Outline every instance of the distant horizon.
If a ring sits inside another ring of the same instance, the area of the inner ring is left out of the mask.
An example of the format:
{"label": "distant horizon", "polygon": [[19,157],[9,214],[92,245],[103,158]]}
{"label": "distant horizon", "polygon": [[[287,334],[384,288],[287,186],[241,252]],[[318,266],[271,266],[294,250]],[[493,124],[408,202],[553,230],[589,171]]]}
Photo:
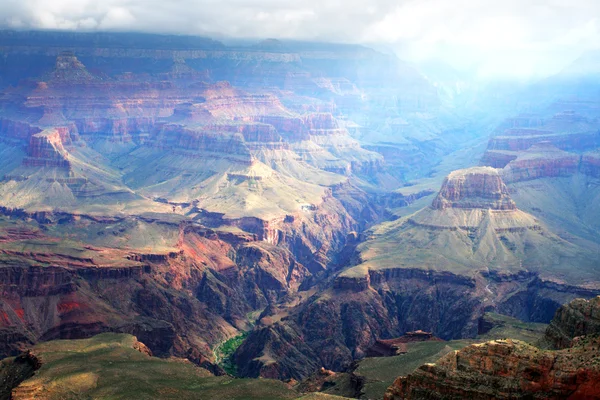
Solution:
{"label": "distant horizon", "polygon": [[336,0],[305,1],[253,0],[178,0],[169,2],[158,0],[107,0],[100,2],[89,0],[57,0],[50,3],[37,0],[6,0],[0,7],[0,28],[36,30],[42,29],[89,32],[112,31],[200,36],[224,40],[278,38],[276,39],[376,46],[388,48],[405,60],[418,63],[438,59],[477,78],[493,78],[501,76],[522,79],[534,79],[555,74],[586,51],[600,48],[600,2],[592,0],[536,0],[524,3],[517,0],[510,0],[500,3],[490,0],[461,0],[450,2],[439,0],[366,1],[354,0],[342,3]]}
{"label": "distant horizon", "polygon": [[[410,53],[398,48],[394,48],[387,43],[357,43],[351,42],[281,37],[234,37],[217,34],[213,36],[206,34],[156,32],[136,30],[115,29],[97,30],[76,30],[57,28],[31,28],[27,27],[19,28],[0,26],[0,31],[9,32],[34,32],[88,34],[124,34],[188,38],[194,38],[210,40],[228,47],[243,47],[249,49],[266,41],[277,41],[284,44],[311,45],[325,44],[339,46],[362,47],[376,51],[383,54],[392,54],[402,61],[419,68],[430,67],[437,62],[446,73],[450,69],[462,76],[470,75],[470,80],[509,81],[515,82],[530,83],[544,79],[560,73],[577,60],[586,56],[600,51],[600,47],[571,53],[571,57],[564,58],[562,63],[556,65],[543,73],[529,75],[509,74],[478,74],[478,66],[475,61],[470,65],[452,62],[436,54],[426,58],[411,57]],[[271,50],[277,53],[277,48]],[[596,72],[600,73],[600,63],[599,68]]]}

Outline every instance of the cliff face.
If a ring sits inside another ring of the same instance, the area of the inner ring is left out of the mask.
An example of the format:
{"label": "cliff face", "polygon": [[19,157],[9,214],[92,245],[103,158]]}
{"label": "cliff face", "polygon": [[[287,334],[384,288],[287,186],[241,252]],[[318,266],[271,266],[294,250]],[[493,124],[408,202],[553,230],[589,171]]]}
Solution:
{"label": "cliff face", "polygon": [[600,369],[597,362],[597,349],[600,342],[597,338],[584,340],[571,349],[554,352],[540,350],[525,343],[508,339],[489,342],[484,344],[470,346],[462,350],[453,352],[444,357],[435,364],[425,364],[406,377],[399,377],[386,393],[385,400],[402,399],[430,399],[434,398],[455,399],[506,399],[526,397],[534,399],[597,398],[600,394],[597,383],[600,378]]}
{"label": "cliff face", "polygon": [[497,158],[493,155],[499,155],[503,152],[523,151],[540,142],[548,142],[562,150],[579,152],[600,146],[600,133],[597,123],[573,112],[562,112],[543,122],[540,126],[532,128],[510,128],[500,132],[489,140],[488,147],[489,152],[482,162],[492,162]]}
{"label": "cliff face", "polygon": [[432,204],[433,208],[442,210],[446,208],[485,208],[495,210],[512,210],[516,209],[516,205],[510,198],[507,188],[497,171],[492,168],[481,167],[479,168],[472,168],[464,170],[454,171],[446,178],[438,195]]}
{"label": "cliff face", "polygon": [[[5,356],[18,353],[23,347],[40,340],[84,338],[102,332],[124,332],[136,335],[147,344],[155,355],[185,357],[216,372],[221,371],[212,364],[212,347],[248,327],[247,314],[266,307],[295,292],[311,274],[288,250],[258,240],[257,236],[245,233],[219,233],[188,222],[181,225],[164,220],[140,219],[135,217],[100,220],[85,216],[72,217],[70,222],[63,216],[46,214],[42,230],[33,222],[29,231],[20,228],[0,232],[3,260],[0,266],[0,335],[5,339],[0,350]],[[123,250],[113,246],[130,235],[142,238],[141,232],[160,232],[159,241],[173,240],[171,250],[147,254],[142,248]],[[95,232],[95,244],[79,244],[70,249],[57,249],[49,253],[45,243],[55,243],[65,238],[49,236],[48,231],[54,232],[66,223],[77,232]],[[28,252],[20,251],[23,242],[33,238],[40,244],[28,246]]]}
{"label": "cliff face", "polygon": [[[309,369],[314,371],[315,365],[338,371],[344,370],[357,358],[362,358],[376,340],[397,337],[408,331],[424,330],[444,339],[476,337],[479,319],[485,311],[493,310],[528,321],[548,322],[560,304],[578,295],[591,296],[600,290],[595,264],[596,253],[586,248],[579,248],[553,235],[533,216],[517,209],[498,171],[488,167],[455,171],[449,175],[432,205],[404,218],[381,225],[369,231],[370,238],[359,246],[351,260],[357,265],[341,272],[308,301],[294,307],[267,309],[263,314],[263,323],[251,333],[236,355],[238,366],[244,375],[277,377],[281,379],[305,378]],[[572,262],[556,263],[564,256],[580,258],[578,265],[588,265],[591,279],[581,279],[582,270],[576,272],[571,269]],[[296,337],[305,341],[300,345]]]}
{"label": "cliff face", "polygon": [[564,349],[569,347],[576,342],[578,337],[596,334],[600,334],[600,296],[589,300],[578,299],[567,304],[558,309],[546,332],[545,341],[550,347],[557,349]]}
{"label": "cliff face", "polygon": [[[358,126],[366,132],[377,133],[378,139],[369,141],[413,143],[405,148],[407,159],[422,158],[422,153],[428,146],[443,147],[434,138],[445,134],[446,125],[460,129],[462,122],[444,112],[438,93],[433,84],[412,67],[391,56],[360,46],[315,45],[286,43],[285,48],[267,49],[259,46],[246,48],[229,47],[214,41],[192,46],[188,39],[156,36],[151,39],[131,38],[116,34],[98,34],[69,37],[56,33],[11,33],[2,35],[7,62],[0,69],[3,79],[0,85],[17,86],[21,80],[34,78],[40,82],[36,93],[19,93],[26,96],[30,114],[34,111],[78,121],[78,128],[83,135],[102,136],[116,142],[137,143],[160,118],[172,116],[173,109],[187,103],[196,104],[206,101],[205,108],[215,118],[254,117],[287,117],[303,119],[306,113],[332,114],[345,121],[335,130],[330,122],[310,128],[323,136],[323,130],[342,133],[327,141],[337,140],[341,134],[346,135],[344,126]],[[327,170],[347,173],[354,172],[371,173],[381,168],[381,158],[368,160],[347,160],[334,152],[348,165],[329,165]],[[233,89],[225,96],[223,86],[215,96],[198,88],[224,81],[229,82]],[[63,93],[68,90],[78,93],[70,102]],[[244,96],[230,95],[240,89],[247,92]],[[403,164],[401,175],[411,167]]]}
{"label": "cliff face", "polygon": [[64,145],[71,145],[71,139],[68,128],[55,128],[53,129],[44,131],[31,136],[28,148],[28,156],[23,162],[25,166],[42,167],[56,167],[69,169],[71,165],[68,159],[69,157]]}
{"label": "cliff face", "polygon": [[541,142],[532,146],[506,165],[502,171],[502,175],[505,182],[509,183],[542,178],[561,177],[570,176],[578,172],[580,163],[580,156],[560,150],[549,142]]}

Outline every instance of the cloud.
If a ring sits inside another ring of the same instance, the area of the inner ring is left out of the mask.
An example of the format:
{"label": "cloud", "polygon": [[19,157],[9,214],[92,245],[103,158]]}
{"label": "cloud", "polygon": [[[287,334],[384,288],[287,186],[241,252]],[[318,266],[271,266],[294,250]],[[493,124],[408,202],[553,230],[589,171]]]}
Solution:
{"label": "cloud", "polygon": [[427,0],[308,0],[300,1],[264,0],[3,0],[0,6],[0,26],[21,29],[114,30],[258,38],[268,37],[360,43],[387,43],[409,50],[406,56],[416,58],[451,53],[477,54],[492,58],[493,54],[543,54],[581,51],[598,46],[600,42],[600,1],[596,0]]}

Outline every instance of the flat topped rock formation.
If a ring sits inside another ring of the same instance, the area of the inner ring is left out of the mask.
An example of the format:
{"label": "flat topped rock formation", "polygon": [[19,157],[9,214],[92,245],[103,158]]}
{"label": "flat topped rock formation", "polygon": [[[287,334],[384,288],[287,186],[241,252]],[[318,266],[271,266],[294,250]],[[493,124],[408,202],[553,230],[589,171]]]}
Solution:
{"label": "flat topped rock formation", "polygon": [[[571,242],[552,233],[534,216],[517,208],[498,170],[490,167],[477,167],[451,172],[445,180],[439,193],[430,207],[426,207],[413,214],[374,228],[370,239],[359,246],[361,264],[342,272],[337,280],[371,277],[379,271],[415,269],[429,271],[445,272],[465,276],[497,274],[533,273],[554,281],[573,284],[599,285],[596,248],[587,247],[577,242]],[[579,269],[573,272],[572,263],[579,265]],[[362,286],[368,284],[368,278]]]}
{"label": "flat topped rock formation", "polygon": [[489,167],[475,167],[471,168],[454,171],[446,178],[438,195],[432,203],[433,209],[443,210],[447,208],[474,209],[511,210],[516,210],[516,205],[511,199],[505,184],[496,169]]}

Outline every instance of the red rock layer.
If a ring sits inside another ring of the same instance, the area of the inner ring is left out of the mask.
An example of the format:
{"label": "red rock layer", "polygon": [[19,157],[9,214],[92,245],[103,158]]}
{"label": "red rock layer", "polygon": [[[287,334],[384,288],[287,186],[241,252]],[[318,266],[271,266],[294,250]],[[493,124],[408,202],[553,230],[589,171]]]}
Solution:
{"label": "red rock layer", "polygon": [[24,159],[23,164],[27,166],[48,167],[53,167],[70,168],[70,163],[68,159],[68,154],[63,145],[71,145],[71,138],[68,128],[54,128],[31,136],[28,148],[28,156]]}
{"label": "red rock layer", "polygon": [[593,399],[600,398],[600,365],[598,361],[598,349],[600,338],[583,340],[576,346],[570,349],[559,351],[543,351],[525,343],[508,339],[488,342],[484,344],[470,346],[462,350],[453,352],[444,357],[435,364],[425,364],[406,377],[399,377],[388,389],[385,395],[385,400],[396,400],[445,399],[450,400],[467,399],[482,400],[523,398],[555,400],[562,399]]}
{"label": "red rock layer", "polygon": [[517,208],[514,202],[510,197],[508,190],[497,170],[487,167],[476,167],[452,172],[445,180],[439,193],[432,203],[432,207],[436,209],[455,208],[487,208],[497,210],[514,210]]}
{"label": "red rock layer", "polygon": [[572,175],[578,171],[580,160],[578,155],[562,151],[557,148],[548,142],[542,142],[532,146],[526,151],[522,153],[505,167],[502,172],[503,179],[508,183],[548,177],[555,177],[568,176]]}

